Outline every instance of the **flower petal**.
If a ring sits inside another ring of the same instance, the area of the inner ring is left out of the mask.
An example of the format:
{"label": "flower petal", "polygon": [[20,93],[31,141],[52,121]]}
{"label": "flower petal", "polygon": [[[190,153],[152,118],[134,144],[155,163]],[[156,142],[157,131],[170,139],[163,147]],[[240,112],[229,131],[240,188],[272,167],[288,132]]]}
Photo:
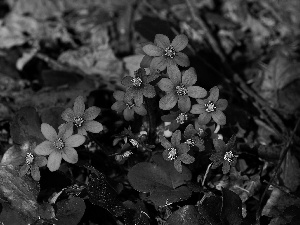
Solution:
{"label": "flower petal", "polygon": [[145,105],[142,105],[138,106],[134,106],[133,108],[135,112],[139,115],[144,116],[148,113],[147,112],[144,106]]}
{"label": "flower petal", "polygon": [[68,108],[62,112],[61,117],[62,119],[68,122],[72,122],[75,116],[75,115],[72,109],[70,108]]}
{"label": "flower petal", "polygon": [[125,92],[123,91],[115,91],[113,94],[114,98],[118,101],[123,101],[124,99]]}
{"label": "flower petal", "polygon": [[19,175],[22,177],[26,175],[31,166],[26,164],[22,165],[19,171]]}
{"label": "flower petal", "polygon": [[77,152],[74,148],[70,147],[66,147],[66,149],[65,147],[62,153],[62,157],[66,162],[71,163],[73,164],[78,162],[78,156]]}
{"label": "flower petal", "polygon": [[134,112],[133,108],[131,109],[129,109],[128,107],[124,110],[123,114],[124,118],[126,121],[130,121],[134,119]]}
{"label": "flower petal", "polygon": [[211,119],[211,113],[203,112],[205,113],[200,114],[198,118],[198,121],[200,125],[204,125],[208,123],[209,123],[209,122]]}
{"label": "flower petal", "polygon": [[201,114],[207,112],[205,111],[206,107],[204,105],[196,104],[195,103],[192,107],[191,111],[189,111],[193,114]]}
{"label": "flower petal", "polygon": [[195,127],[191,124],[190,124],[185,128],[184,133],[184,137],[187,139],[193,138],[191,137],[197,133],[197,131],[193,128]]}
{"label": "flower petal", "polygon": [[189,96],[193,98],[202,98],[206,96],[207,95],[207,91],[203,88],[198,86],[190,86],[186,89],[188,89],[188,96]]}
{"label": "flower petal", "polygon": [[166,48],[170,46],[170,42],[169,38],[165,35],[161,34],[156,34],[155,37],[154,43],[158,46],[164,50]]}
{"label": "flower petal", "polygon": [[[85,137],[81,135],[76,134],[71,136],[65,140],[65,146],[68,147],[77,147],[81,145],[85,142]],[[91,122],[93,121],[88,121]]]}
{"label": "flower petal", "polygon": [[226,109],[228,105],[228,101],[225,99],[220,99],[216,102],[215,107],[216,105],[217,109],[222,111]]}
{"label": "flower petal", "polygon": [[39,167],[43,167],[43,166],[47,165],[47,161],[46,157],[40,156],[36,156],[34,164]]}
{"label": "flower petal", "polygon": [[61,126],[59,130],[58,137],[60,137],[64,140],[65,140],[73,134],[73,123],[72,123],[68,122],[70,123],[64,124],[62,127]]}
{"label": "flower petal", "polygon": [[159,139],[159,141],[164,148],[167,149],[171,148],[172,146],[172,145],[164,136],[160,136]]}
{"label": "flower petal", "polygon": [[182,78],[182,82],[186,87],[187,85],[187,87],[192,85],[196,83],[197,79],[197,76],[194,68],[192,67],[187,70],[183,72]]}
{"label": "flower petal", "polygon": [[132,83],[133,77],[129,76],[127,76],[123,77],[123,79],[121,80],[121,84],[125,86],[127,88],[132,86],[133,84]]}
{"label": "flower petal", "polygon": [[179,65],[183,67],[187,67],[191,64],[190,63],[189,59],[187,55],[181,52],[177,52],[176,56],[174,57],[174,61]]}
{"label": "flower petal", "polygon": [[136,96],[138,91],[137,90],[135,87],[129,87],[129,89],[128,87],[124,96],[124,102],[128,102],[132,100]]}
{"label": "flower petal", "polygon": [[[85,121],[83,124],[83,128],[87,131],[91,132],[92,133],[98,133],[102,131],[103,129],[103,125],[100,123],[96,121],[92,120],[93,121]],[[73,147],[77,147],[75,146],[70,146]]]}
{"label": "flower petal", "polygon": [[140,63],[140,67],[143,68],[149,68],[152,60],[154,58],[148,55],[144,55],[144,56],[141,62]]}
{"label": "flower petal", "polygon": [[171,158],[169,158],[169,150],[167,149],[165,149],[162,154],[162,155],[164,159],[164,160],[169,161],[171,161]]}
{"label": "flower petal", "polygon": [[212,112],[212,117],[215,122],[220,125],[225,125],[226,123],[226,118],[225,114],[221,111],[217,109],[216,111]]}
{"label": "flower petal", "polygon": [[159,108],[165,110],[169,110],[173,108],[176,104],[178,100],[178,96],[174,94],[176,93],[173,92],[171,92],[169,93],[160,99],[159,104]]}
{"label": "flower petal", "polygon": [[162,71],[166,69],[167,65],[167,61],[165,57],[163,56],[159,56],[161,57],[157,57],[153,58],[153,59],[150,64],[150,70],[157,70]]}
{"label": "flower petal", "polygon": [[226,151],[226,145],[224,141],[220,139],[214,139],[213,142],[214,147],[217,153],[224,153],[222,152]]}
{"label": "flower petal", "polygon": [[188,95],[183,95],[185,96],[179,96],[178,104],[178,108],[183,112],[188,112],[190,110],[191,106],[191,101]]}
{"label": "flower petal", "polygon": [[166,78],[162,78],[157,84],[159,88],[163,91],[167,92],[167,93],[172,91],[174,89],[174,85],[170,79]]}
{"label": "flower petal", "polygon": [[176,170],[180,173],[182,172],[182,167],[181,162],[178,158],[174,160],[174,166]]}
{"label": "flower petal", "polygon": [[224,161],[223,163],[222,170],[223,174],[227,174],[230,170],[230,163],[228,161]]}
{"label": "flower petal", "polygon": [[39,181],[40,179],[40,174],[39,167],[35,166],[32,166],[31,169],[31,174],[32,178],[36,181]]}
{"label": "flower petal", "polygon": [[188,145],[189,144],[183,143],[182,143],[178,145],[178,151],[179,155],[186,154],[190,149]]}
{"label": "flower petal", "polygon": [[184,163],[186,164],[190,164],[194,162],[195,160],[195,158],[188,154],[184,154],[180,156],[180,160]]}
{"label": "flower petal", "polygon": [[165,51],[161,48],[155,45],[151,44],[148,44],[143,47],[143,51],[149,56],[154,57],[162,56],[164,52]]}
{"label": "flower petal", "polygon": [[173,39],[173,40],[171,44],[177,52],[181,51],[186,47],[188,43],[188,39],[186,35],[182,34],[178,35]]}
{"label": "flower petal", "polygon": [[49,141],[45,141],[36,146],[36,149],[35,147],[34,152],[38,155],[48,155],[52,153],[55,149],[53,143]]}
{"label": "flower petal", "polygon": [[148,98],[152,98],[155,97],[156,94],[154,86],[150,85],[151,84],[146,84],[144,87],[143,91],[143,95]]}
{"label": "flower petal", "polygon": [[57,136],[57,134],[54,128],[50,125],[46,123],[42,123],[41,126],[41,131],[44,136],[47,140],[52,141],[56,140]]}
{"label": "flower petal", "polygon": [[87,134],[86,130],[82,127],[78,128],[78,134],[80,135],[87,136]]}
{"label": "flower petal", "polygon": [[143,89],[136,89],[136,94],[134,96],[134,102],[136,106],[139,106],[143,104]]}
{"label": "flower petal", "polygon": [[172,145],[175,146],[181,145],[180,144],[181,136],[181,132],[180,130],[176,130],[172,135],[171,140]]}
{"label": "flower petal", "polygon": [[127,107],[125,103],[122,101],[118,101],[114,103],[111,107],[111,109],[116,111],[118,113],[124,112],[122,111]]}
{"label": "flower petal", "polygon": [[84,112],[83,117],[84,120],[92,120],[94,119],[100,114],[101,110],[99,107],[93,106],[91,107],[90,107]]}
{"label": "flower petal", "polygon": [[85,109],[84,98],[83,96],[79,96],[75,99],[73,109],[75,116],[82,116],[84,112]]}
{"label": "flower petal", "polygon": [[53,151],[48,158],[47,166],[49,169],[49,170],[53,172],[54,171],[58,170],[60,166],[62,157],[61,153],[57,151]]}
{"label": "flower petal", "polygon": [[177,85],[181,84],[181,80],[182,76],[180,71],[178,67],[175,65],[171,65],[173,66],[168,67],[168,75],[170,79],[174,85],[175,86],[179,86]]}
{"label": "flower petal", "polygon": [[210,94],[208,98],[208,100],[214,102],[214,103],[218,100],[219,96],[219,88],[216,86],[214,86],[214,87],[210,89]]}

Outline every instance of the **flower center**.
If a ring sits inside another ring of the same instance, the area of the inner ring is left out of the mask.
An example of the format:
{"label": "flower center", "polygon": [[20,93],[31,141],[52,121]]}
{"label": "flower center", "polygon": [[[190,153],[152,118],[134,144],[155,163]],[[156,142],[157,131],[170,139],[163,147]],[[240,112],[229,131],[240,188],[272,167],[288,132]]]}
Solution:
{"label": "flower center", "polygon": [[54,141],[54,147],[58,149],[59,150],[63,149],[65,146],[65,145],[64,141],[60,138],[58,138],[58,139]]}
{"label": "flower center", "polygon": [[134,147],[138,148],[139,146],[138,140],[137,142],[135,139],[129,139],[129,141]]}
{"label": "flower center", "polygon": [[134,107],[136,105],[133,103],[128,102],[127,104],[126,102],[126,106],[130,109]]}
{"label": "flower center", "polygon": [[85,120],[81,117],[79,115],[78,117],[74,117],[74,123],[76,127],[81,127],[84,121]]}
{"label": "flower center", "polygon": [[207,112],[211,112],[215,111],[216,107],[212,101],[209,101],[206,105],[205,103],[206,111]]}
{"label": "flower center", "polygon": [[180,124],[183,124],[185,121],[186,119],[187,121],[188,117],[186,113],[180,113],[176,119],[176,122]]}
{"label": "flower center", "polygon": [[32,153],[28,153],[26,154],[25,163],[28,165],[32,164],[32,163],[34,159],[34,155]]}
{"label": "flower center", "polygon": [[130,152],[132,151],[127,151],[123,153],[122,156],[123,158],[127,158],[134,153]]}
{"label": "flower center", "polygon": [[184,86],[186,85],[181,84],[183,85],[177,86],[176,87],[176,93],[180,96],[186,95],[188,91],[186,87]]}
{"label": "flower center", "polygon": [[132,81],[133,86],[137,87],[141,86],[142,82],[141,78],[137,77],[135,78],[133,78]]}
{"label": "flower center", "polygon": [[226,152],[224,156],[224,160],[228,160],[226,161],[231,162],[234,161],[231,159],[238,156],[233,155],[232,151],[228,151],[230,152]]}
{"label": "flower center", "polygon": [[176,52],[173,46],[170,46],[166,48],[164,52],[166,52],[164,54],[165,56],[173,59],[176,55]]}
{"label": "flower center", "polygon": [[177,156],[177,152],[175,148],[172,147],[168,149],[169,153],[168,151],[168,157],[170,160],[174,160]]}
{"label": "flower center", "polygon": [[195,141],[192,139],[188,139],[187,138],[186,143],[191,146],[195,146]]}

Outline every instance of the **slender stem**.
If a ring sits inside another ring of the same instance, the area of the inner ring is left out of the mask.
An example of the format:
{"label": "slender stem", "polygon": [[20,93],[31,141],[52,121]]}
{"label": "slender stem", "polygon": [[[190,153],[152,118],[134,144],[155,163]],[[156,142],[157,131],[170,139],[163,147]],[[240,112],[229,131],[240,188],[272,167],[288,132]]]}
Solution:
{"label": "slender stem", "polygon": [[212,166],[212,163],[210,163],[207,168],[202,182],[202,186],[204,186],[205,182],[206,179],[211,166]]}

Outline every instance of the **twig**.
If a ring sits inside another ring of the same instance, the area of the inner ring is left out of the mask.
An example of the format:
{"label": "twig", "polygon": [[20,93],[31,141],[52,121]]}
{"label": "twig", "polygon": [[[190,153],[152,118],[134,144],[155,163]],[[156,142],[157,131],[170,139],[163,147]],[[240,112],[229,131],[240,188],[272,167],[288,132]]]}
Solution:
{"label": "twig", "polygon": [[279,162],[274,170],[274,174],[272,178],[265,189],[262,196],[261,197],[259,205],[259,207],[256,212],[256,220],[257,224],[259,224],[260,216],[261,218],[262,206],[262,202],[266,195],[269,188],[271,184],[273,184],[276,178],[280,168],[292,143],[293,141],[294,136],[298,128],[300,121],[300,119],[299,118],[287,142],[285,147],[282,152],[280,157]]}

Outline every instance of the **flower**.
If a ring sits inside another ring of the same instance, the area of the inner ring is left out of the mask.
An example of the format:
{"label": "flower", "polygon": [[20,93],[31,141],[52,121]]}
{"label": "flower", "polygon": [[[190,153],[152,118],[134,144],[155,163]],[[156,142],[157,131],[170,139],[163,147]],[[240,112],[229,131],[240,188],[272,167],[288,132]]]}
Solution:
{"label": "flower", "polygon": [[170,79],[166,78],[162,78],[158,83],[159,88],[167,93],[165,96],[160,99],[159,103],[159,107],[164,110],[169,110],[173,108],[178,101],[178,107],[182,112],[186,112],[190,110],[191,106],[191,102],[190,97],[195,98],[202,98],[206,96],[207,92],[204,88],[197,86],[191,86],[197,82],[197,76],[194,69],[192,67],[182,73],[181,73],[178,68],[174,69],[172,75]]}
{"label": "flower", "polygon": [[73,108],[74,109],[68,108],[63,112],[61,116],[63,120],[64,120],[68,123],[63,125],[73,125],[73,124],[77,127],[78,131],[78,134],[84,135],[88,135],[87,134],[86,130],[92,133],[98,133],[103,130],[103,125],[100,123],[94,120],[100,113],[100,108],[93,106],[85,110],[84,100],[83,96],[79,96],[75,99]]}
{"label": "flower", "polygon": [[218,134],[214,132],[216,127],[215,124],[216,123],[209,123],[205,125],[199,124],[199,122],[197,119],[195,122],[195,130],[196,130],[199,137],[203,139],[205,138],[209,138],[214,139],[218,138]]}
{"label": "flower", "polygon": [[126,121],[129,121],[134,119],[134,112],[142,116],[144,116],[148,113],[143,105],[138,106],[133,103],[133,100],[126,100],[125,97],[125,92],[121,91],[115,91],[113,95],[116,100],[117,100],[111,107],[111,109],[117,111],[117,113],[119,113],[123,112],[124,117]]}
{"label": "flower", "polygon": [[191,110],[190,112],[194,114],[200,114],[198,118],[199,123],[204,125],[210,122],[211,118],[218,124],[221,125],[225,125],[226,123],[226,118],[223,112],[222,111],[226,109],[228,103],[226,99],[218,99],[219,97],[219,91],[218,87],[214,87],[210,89],[210,94],[208,98],[203,100],[201,99],[197,99],[195,100],[199,103],[194,105],[193,105]]}
{"label": "flower", "polygon": [[[39,156],[35,154],[34,150],[36,146],[36,144],[34,143],[28,143],[26,149],[25,148],[21,150],[24,150],[23,164],[20,168],[19,173],[21,177],[26,175],[27,174],[31,174],[32,178],[36,181],[39,181],[40,179],[40,174],[39,167],[42,167],[46,165],[47,163],[47,159],[43,156]],[[22,146],[25,147],[25,145]]]}
{"label": "flower", "polygon": [[62,158],[69,163],[76,163],[78,160],[78,155],[74,147],[77,147],[83,144],[85,140],[84,136],[78,134],[72,135],[73,131],[72,127],[68,126],[65,126],[60,129],[58,135],[53,127],[48,124],[44,123],[41,126],[41,131],[44,136],[47,140],[39,144],[34,150],[35,153],[39,155],[49,155],[48,160],[47,166],[50,171],[55,171],[59,169],[61,162]]}
{"label": "flower", "polygon": [[236,137],[234,136],[232,136],[226,145],[223,140],[217,139],[213,139],[213,143],[215,148],[216,153],[212,154],[210,158],[211,161],[213,161],[212,167],[210,168],[214,169],[218,167],[223,164],[222,170],[223,172],[223,174],[227,174],[229,172],[230,168],[230,166],[235,165],[236,161],[236,155],[234,155],[235,151],[234,148]]}
{"label": "flower", "polygon": [[141,69],[136,70],[134,75],[136,75],[134,77],[130,76],[126,76],[122,79],[121,83],[126,87],[126,99],[131,100],[129,99],[134,99],[134,101],[135,105],[140,106],[143,102],[143,96],[144,96],[148,98],[152,98],[156,95],[155,88],[151,85],[149,84],[149,80],[150,76],[147,76],[145,71],[143,68],[139,68]]}
{"label": "flower", "polygon": [[186,128],[184,132],[184,138],[186,139],[185,143],[188,144],[189,147],[193,147],[195,146],[200,150],[198,151],[203,151],[205,150],[204,141],[203,139],[196,136],[197,132],[197,131],[192,124],[189,124]]}
{"label": "flower", "polygon": [[[157,69],[161,71],[167,69],[168,74],[170,75],[170,68],[174,67],[178,68],[177,65],[184,67],[189,67],[190,63],[187,55],[181,52],[188,44],[188,38],[183,34],[177,35],[171,43],[168,37],[162,34],[156,34],[154,44],[148,44],[143,47],[143,51],[144,51],[146,55],[143,59],[141,64],[145,65],[151,60],[150,67],[152,69]],[[153,57],[152,61],[149,57]]]}
{"label": "flower", "polygon": [[182,112],[180,110],[175,112],[170,112],[170,114],[166,115],[165,115],[161,117],[162,121],[167,122],[171,122],[171,123],[168,127],[169,130],[173,132],[174,131],[181,125],[185,123],[188,119],[188,113]]}
{"label": "flower", "polygon": [[160,139],[161,144],[165,149],[163,152],[163,158],[167,161],[173,161],[174,159],[174,166],[177,171],[181,173],[182,171],[182,167],[181,162],[185,163],[186,164],[190,164],[194,162],[195,158],[186,153],[189,151],[189,146],[185,143],[180,143],[181,138],[181,134],[180,130],[176,130],[173,134],[171,138],[171,144],[165,137],[161,136]]}

